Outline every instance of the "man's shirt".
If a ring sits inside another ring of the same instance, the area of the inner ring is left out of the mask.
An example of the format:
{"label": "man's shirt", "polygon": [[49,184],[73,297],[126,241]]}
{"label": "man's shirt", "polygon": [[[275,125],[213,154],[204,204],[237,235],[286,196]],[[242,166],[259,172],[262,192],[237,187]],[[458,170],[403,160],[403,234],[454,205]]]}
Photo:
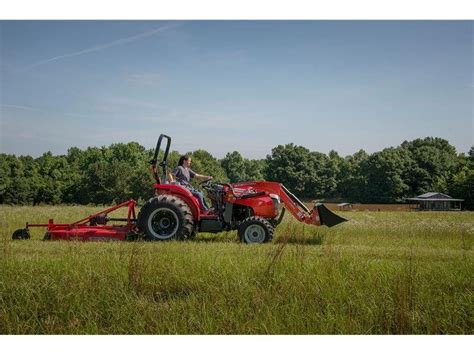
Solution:
{"label": "man's shirt", "polygon": [[175,177],[177,182],[178,182],[182,185],[186,186],[190,185],[190,181],[196,174],[192,169],[186,168],[182,166],[179,166],[173,170],[173,174]]}

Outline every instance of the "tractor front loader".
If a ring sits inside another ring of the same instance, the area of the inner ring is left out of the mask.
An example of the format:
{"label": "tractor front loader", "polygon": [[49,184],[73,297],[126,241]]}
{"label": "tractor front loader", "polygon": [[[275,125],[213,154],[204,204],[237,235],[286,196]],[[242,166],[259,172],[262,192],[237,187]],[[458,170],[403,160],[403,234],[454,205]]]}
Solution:
{"label": "tractor front loader", "polygon": [[[167,160],[171,143],[171,137],[161,134],[158,140],[151,163],[151,169],[155,182],[153,186],[155,193],[142,207],[137,216],[135,212],[136,201],[130,200],[70,224],[57,224],[50,220],[48,224],[26,224],[26,228],[14,232],[13,239],[29,239],[29,227],[47,227],[45,239],[52,240],[133,240],[140,236],[147,240],[160,241],[173,239],[182,240],[189,240],[194,238],[198,232],[218,233],[224,231],[237,230],[240,241],[247,243],[263,243],[271,241],[275,229],[282,220],[287,209],[298,221],[318,226],[324,225],[331,227],[347,220],[333,213],[322,204],[316,203],[311,210],[284,186],[279,182],[257,181],[240,182],[232,184],[215,182],[211,180],[203,181],[200,185],[207,193],[212,205],[210,210],[202,211],[197,198],[185,187],[169,179]],[[123,207],[128,207],[127,218],[110,218],[107,214]],[[158,165],[158,157],[163,139],[167,140],[162,160]],[[123,222],[120,224],[107,224],[110,222]]]}

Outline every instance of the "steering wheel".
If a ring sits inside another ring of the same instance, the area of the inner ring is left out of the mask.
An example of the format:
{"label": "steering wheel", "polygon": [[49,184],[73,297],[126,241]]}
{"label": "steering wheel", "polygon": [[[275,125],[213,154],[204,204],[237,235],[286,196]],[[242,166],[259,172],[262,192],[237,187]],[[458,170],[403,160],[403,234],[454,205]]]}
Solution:
{"label": "steering wheel", "polygon": [[205,187],[210,186],[210,182],[214,179],[211,178],[209,179],[207,179],[203,181],[199,184],[200,186]]}

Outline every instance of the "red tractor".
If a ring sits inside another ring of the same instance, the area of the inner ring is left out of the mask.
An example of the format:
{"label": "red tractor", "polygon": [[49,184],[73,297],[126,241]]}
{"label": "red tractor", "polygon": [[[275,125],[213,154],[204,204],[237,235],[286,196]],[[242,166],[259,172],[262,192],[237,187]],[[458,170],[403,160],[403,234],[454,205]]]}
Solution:
{"label": "red tractor", "polygon": [[[333,226],[347,220],[333,213],[322,204],[316,203],[311,210],[281,184],[276,182],[258,181],[241,182],[232,184],[215,182],[209,179],[199,184],[207,193],[212,205],[210,210],[202,212],[198,201],[188,189],[170,180],[167,163],[171,140],[169,136],[162,134],[158,140],[151,164],[151,170],[156,181],[154,185],[155,195],[144,204],[137,217],[135,213],[136,201],[130,200],[73,223],[67,224],[57,224],[50,220],[48,224],[27,224],[25,229],[20,229],[14,232],[13,239],[29,239],[28,227],[47,227],[45,239],[82,240],[128,240],[143,236],[147,240],[168,240],[172,239],[187,240],[194,238],[197,232],[217,233],[224,231],[237,230],[240,240],[246,243],[268,243],[272,238],[274,230],[282,220],[286,209],[298,220],[307,224]],[[108,214],[122,207],[128,207],[127,218],[109,218]],[[162,160],[159,164],[161,174],[157,170],[158,156],[163,138],[167,140]],[[107,222],[127,222],[111,225]]]}

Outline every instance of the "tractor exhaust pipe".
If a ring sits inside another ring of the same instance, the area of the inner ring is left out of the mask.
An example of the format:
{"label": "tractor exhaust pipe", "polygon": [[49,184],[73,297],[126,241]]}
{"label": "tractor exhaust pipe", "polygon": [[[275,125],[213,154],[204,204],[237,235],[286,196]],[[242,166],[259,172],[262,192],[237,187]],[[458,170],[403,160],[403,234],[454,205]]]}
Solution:
{"label": "tractor exhaust pipe", "polygon": [[315,214],[316,212],[319,217],[320,223],[321,225],[325,225],[329,227],[332,227],[336,225],[347,221],[347,219],[337,215],[328,209],[324,204],[320,203],[316,203],[314,207],[314,212]]}

